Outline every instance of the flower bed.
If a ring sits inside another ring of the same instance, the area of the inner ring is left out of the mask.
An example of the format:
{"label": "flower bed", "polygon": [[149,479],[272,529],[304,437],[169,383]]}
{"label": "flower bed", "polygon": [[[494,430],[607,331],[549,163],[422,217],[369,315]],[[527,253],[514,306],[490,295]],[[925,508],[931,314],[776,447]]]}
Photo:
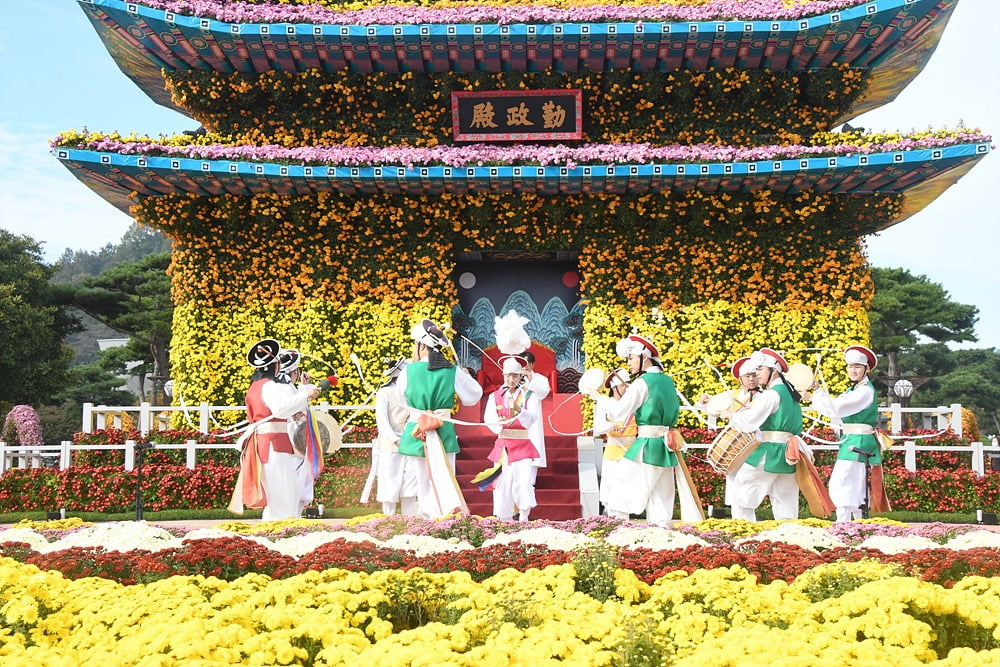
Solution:
{"label": "flower bed", "polygon": [[227,525],[189,531],[137,522],[89,525],[76,520],[20,524],[0,534],[0,652],[5,664],[79,664],[96,659],[115,664],[271,664],[326,665],[513,664],[627,665],[794,664],[828,664],[969,665],[1000,661],[1000,534],[967,526],[907,526],[891,522],[838,524],[816,521],[750,523],[713,520],[669,529],[602,518],[560,523],[537,521],[526,524],[464,518],[427,521],[401,517],[375,517],[335,526],[307,521]]}
{"label": "flower bed", "polygon": [[[99,512],[130,512],[134,507],[136,472],[124,470],[122,451],[99,451],[74,454],[74,466],[64,471],[46,468],[10,470],[0,477],[0,512],[49,511],[62,507],[72,511]],[[972,472],[967,453],[927,452],[918,454],[918,471],[911,473],[903,467],[904,454],[894,449],[885,454],[885,484],[894,511],[973,513],[976,509],[1000,513],[1000,473],[990,470],[981,478]],[[227,506],[236,480],[236,451],[222,453],[231,456],[232,462],[216,461],[222,455],[208,456],[192,470],[180,464],[179,452],[153,451],[146,454],[142,491],[145,508],[151,512],[169,509],[221,509]],[[326,469],[315,482],[315,500],[330,509],[362,507],[359,499],[370,468],[370,450],[366,448],[344,448],[326,457]],[[163,443],[212,439],[189,431],[156,431],[141,439],[138,433],[110,429],[76,436],[75,442],[97,445],[115,443],[130,439]],[[702,451],[692,449],[688,456],[689,470],[704,505],[724,506],[724,478],[701,460]],[[702,428],[681,428],[688,443],[710,443],[717,432]],[[829,478],[836,453],[823,451],[816,454],[816,464],[824,480]],[[950,431],[919,442],[929,445],[960,445],[966,442]],[[372,429],[360,426],[345,436],[347,442],[371,442]],[[815,436],[828,440],[834,439],[831,431],[815,430]],[[801,516],[808,516],[808,510],[802,498]],[[913,431],[912,435],[929,435],[924,431]],[[376,502],[366,506],[375,509]]]}

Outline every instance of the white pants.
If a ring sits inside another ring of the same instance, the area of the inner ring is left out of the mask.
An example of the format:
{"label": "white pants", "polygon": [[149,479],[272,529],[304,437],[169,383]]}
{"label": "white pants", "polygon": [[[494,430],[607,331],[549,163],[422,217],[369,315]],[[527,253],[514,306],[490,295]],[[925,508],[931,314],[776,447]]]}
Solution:
{"label": "white pants", "polygon": [[620,513],[639,514],[645,511],[647,521],[665,526],[672,518],[675,493],[675,474],[674,467],[660,467],[634,461],[630,459],[623,459],[618,462],[617,478],[618,482],[609,493],[608,511],[611,515],[620,517]]}
{"label": "white pants", "polygon": [[261,475],[262,479],[262,485],[266,494],[267,504],[262,513],[262,521],[272,521],[295,518],[300,515],[299,504],[301,483],[298,474],[297,465],[301,458],[291,453],[276,452],[272,449],[269,454],[268,462],[262,465]]}
{"label": "white pants", "polygon": [[[417,495],[421,517],[429,519],[441,518],[433,509],[437,505],[431,499],[435,496],[431,482],[426,457],[408,457],[414,459],[411,463],[417,485]],[[446,460],[453,476],[455,468],[456,453],[445,453]]]}
{"label": "white pants", "polygon": [[605,459],[601,460],[601,474],[599,490],[599,501],[607,507],[611,497],[615,495],[615,490],[620,484],[619,476],[621,460]]}
{"label": "white pants", "polygon": [[299,495],[298,506],[298,512],[296,516],[300,516],[304,508],[312,504],[314,499],[314,480],[310,469],[310,465],[307,459],[296,455],[296,476],[298,480]]}
{"label": "white pants", "polygon": [[493,493],[493,512],[496,517],[503,520],[512,520],[515,504],[522,516],[526,516],[530,510],[536,506],[536,501],[533,483],[533,470],[537,470],[530,459],[523,459],[517,462],[505,464],[494,484]]}
{"label": "white pants", "polygon": [[865,487],[866,463],[859,461],[836,460],[828,485],[831,498],[837,510],[837,521],[848,521],[854,518],[861,518],[860,508],[865,498]]}
{"label": "white pants", "polygon": [[417,469],[422,460],[417,457],[405,456],[393,451],[380,451],[377,468],[377,489],[376,498],[379,502],[396,504],[402,498],[415,498],[418,494],[419,486]]}
{"label": "white pants", "polygon": [[734,477],[730,497],[732,501],[732,518],[751,521],[756,521],[755,511],[766,495],[770,499],[775,519],[781,520],[798,519],[798,500],[799,488],[794,474],[774,473],[764,471],[765,461],[762,460],[757,466],[742,465]]}

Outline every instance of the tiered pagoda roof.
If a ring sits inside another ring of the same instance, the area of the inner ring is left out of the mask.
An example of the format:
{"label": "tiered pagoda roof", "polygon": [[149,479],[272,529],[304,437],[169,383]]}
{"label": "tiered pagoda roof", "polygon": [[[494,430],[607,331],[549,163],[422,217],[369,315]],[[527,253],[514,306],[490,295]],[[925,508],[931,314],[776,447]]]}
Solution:
{"label": "tiered pagoda roof", "polygon": [[[868,69],[872,75],[867,90],[845,114],[846,119],[891,101],[920,71],[932,53],[958,0],[874,0],[828,13],[789,20],[623,21],[596,23],[431,23],[354,25],[331,23],[231,23],[211,17],[187,16],[122,0],[78,0],[121,69],[157,103],[179,109],[166,91],[165,75],[190,70],[228,73],[308,70],[370,72],[580,71],[736,68],[804,71],[841,65]],[[171,193],[246,195],[265,192],[291,195],[321,192],[426,194],[455,193],[633,193],[659,191],[745,192],[765,189],[792,193],[806,189],[827,193],[904,192],[908,198],[903,214],[893,224],[926,206],[992,149],[987,138],[977,136],[965,143],[936,147],[748,161],[649,162],[641,164],[415,166],[396,163],[350,165],[213,159],[131,154],[58,145],[54,153],[77,177],[117,207],[127,210],[129,195],[156,196]],[[639,13],[649,7],[617,7]]]}

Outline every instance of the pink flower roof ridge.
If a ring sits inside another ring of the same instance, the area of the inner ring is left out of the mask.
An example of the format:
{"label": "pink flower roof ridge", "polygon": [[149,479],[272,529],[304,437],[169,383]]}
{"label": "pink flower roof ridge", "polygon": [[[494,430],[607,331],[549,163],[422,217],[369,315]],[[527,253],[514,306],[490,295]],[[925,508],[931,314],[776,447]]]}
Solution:
{"label": "pink flower roof ridge", "polygon": [[361,10],[335,10],[316,4],[293,5],[289,4],[263,5],[235,1],[223,2],[216,0],[145,0],[138,4],[182,15],[213,19],[231,23],[283,23],[367,25],[486,23],[573,23],[631,21],[662,21],[673,22],[727,20],[792,20],[819,15],[865,4],[866,0],[805,0],[790,6],[784,0],[713,0],[699,7],[668,4],[654,5],[629,5],[610,4],[564,8],[539,5],[477,5],[471,2],[468,6],[440,8],[411,5],[383,5]]}
{"label": "pink flower roof ridge", "polygon": [[777,145],[753,147],[720,146],[708,144],[652,147],[648,144],[587,144],[574,147],[561,144],[550,146],[472,144],[465,146],[439,146],[432,148],[356,146],[306,146],[289,148],[276,145],[230,145],[224,144],[179,146],[145,140],[121,140],[108,137],[97,140],[85,140],[70,144],[59,135],[51,143],[52,148],[69,148],[127,155],[165,156],[211,160],[343,165],[347,166],[397,164],[410,168],[414,165],[441,165],[454,167],[483,166],[487,164],[521,164],[556,165],[573,167],[577,164],[640,164],[654,162],[741,162],[837,155],[870,154],[936,148],[960,144],[990,142],[992,137],[972,132],[956,132],[954,136],[929,136],[901,139],[887,143],[843,144],[828,146]]}

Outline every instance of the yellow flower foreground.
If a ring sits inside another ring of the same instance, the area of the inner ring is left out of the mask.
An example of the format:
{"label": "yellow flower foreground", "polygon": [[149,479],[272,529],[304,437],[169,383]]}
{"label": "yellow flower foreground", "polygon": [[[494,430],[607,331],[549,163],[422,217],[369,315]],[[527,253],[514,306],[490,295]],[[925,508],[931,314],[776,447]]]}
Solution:
{"label": "yellow flower foreground", "polygon": [[[615,571],[616,598],[603,603],[575,589],[573,564],[520,573],[507,569],[477,585],[465,572],[384,571],[369,575],[333,569],[273,581],[262,575],[248,575],[231,583],[201,576],[174,577],[147,585],[125,586],[95,577],[70,582],[60,574],[0,558],[0,661],[5,667],[78,665],[354,665],[396,667],[407,665],[608,665],[670,664],[703,667],[709,665],[830,665],[1000,665],[1000,649],[977,651],[968,644],[1000,641],[1000,578],[966,577],[951,589],[894,574],[892,568],[873,563],[831,564],[869,582],[843,595],[811,602],[806,590],[817,578],[811,570],[790,585],[780,582],[762,585],[742,567],[672,573],[647,586],[626,569]],[[958,647],[939,657],[934,645],[945,637]],[[393,630],[405,615],[416,620],[415,629]]]}

